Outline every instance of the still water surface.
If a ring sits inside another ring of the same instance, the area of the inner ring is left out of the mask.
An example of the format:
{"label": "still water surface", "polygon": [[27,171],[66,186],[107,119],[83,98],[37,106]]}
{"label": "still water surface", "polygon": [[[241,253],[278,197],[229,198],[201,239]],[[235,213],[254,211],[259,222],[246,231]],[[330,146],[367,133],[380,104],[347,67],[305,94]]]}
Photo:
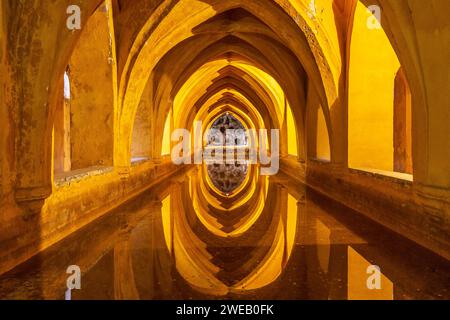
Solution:
{"label": "still water surface", "polygon": [[[238,166],[201,166],[166,181],[121,206],[11,271],[0,277],[0,299],[65,299],[67,266],[76,265],[82,269],[81,290],[72,291],[72,299],[450,299],[450,263],[368,220],[357,213],[281,176],[273,178],[261,177],[256,167]],[[371,265],[380,267],[380,290],[369,290],[367,284]]]}

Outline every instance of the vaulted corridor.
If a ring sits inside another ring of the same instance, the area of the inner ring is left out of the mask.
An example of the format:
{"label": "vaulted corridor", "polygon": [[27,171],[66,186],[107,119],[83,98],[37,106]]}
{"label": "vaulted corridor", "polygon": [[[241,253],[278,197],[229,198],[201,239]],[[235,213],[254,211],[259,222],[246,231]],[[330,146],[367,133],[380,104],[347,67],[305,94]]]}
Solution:
{"label": "vaulted corridor", "polygon": [[[0,1],[0,153],[0,299],[108,299],[178,300],[207,299],[335,300],[450,299],[450,78],[450,29],[448,1],[396,0],[121,0]],[[73,270],[80,272],[81,283],[70,289],[68,279]]]}

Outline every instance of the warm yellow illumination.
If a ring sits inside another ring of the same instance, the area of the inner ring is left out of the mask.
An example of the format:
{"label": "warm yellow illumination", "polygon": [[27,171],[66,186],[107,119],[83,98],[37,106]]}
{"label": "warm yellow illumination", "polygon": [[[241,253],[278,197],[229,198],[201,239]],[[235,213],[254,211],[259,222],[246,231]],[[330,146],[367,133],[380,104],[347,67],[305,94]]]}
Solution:
{"label": "warm yellow illumination", "polygon": [[320,106],[317,111],[317,115],[316,142],[316,158],[322,160],[331,161],[330,146],[328,130],[323,112],[322,108]]}
{"label": "warm yellow illumination", "polygon": [[172,252],[172,221],[171,202],[171,198],[169,194],[162,202],[162,208],[161,210],[164,233],[166,244],[169,251],[170,252]]}
{"label": "warm yellow illumination", "polygon": [[[67,289],[73,299],[276,299],[450,299],[448,287],[450,170],[450,62],[449,0],[150,0],[122,1],[112,0],[68,1],[0,1],[0,299],[63,299],[67,265],[78,269],[91,285]],[[224,155],[218,142],[224,137],[227,142]],[[230,128],[245,130],[230,136]],[[212,136],[209,128],[223,133]]]}
{"label": "warm yellow illumination", "polygon": [[[191,178],[192,202],[195,213],[198,218],[207,229],[213,234],[219,237],[236,237],[240,236],[249,230],[259,218],[264,209],[267,196],[268,186],[268,177],[259,178],[259,171],[251,169],[249,174],[246,179],[248,179],[250,184],[244,182],[248,191],[240,199],[236,199],[232,207],[228,208],[224,208],[222,204],[207,190],[206,185],[213,184],[207,178],[207,172],[200,172],[199,179]],[[210,206],[225,212],[235,210],[244,205],[252,198],[257,198],[257,205],[246,215],[242,217],[238,223],[234,226],[234,230],[230,232],[223,231],[223,225],[213,217],[208,214],[208,209]],[[206,201],[207,206],[203,203],[202,199]]]}
{"label": "warm yellow illumination", "polygon": [[394,80],[400,65],[399,61],[386,34],[383,29],[369,29],[367,25],[368,15],[367,7],[358,1],[355,14],[353,34],[351,40],[349,87],[348,134],[349,139],[348,146],[349,166],[353,168],[370,169],[377,169],[387,171],[393,171],[393,114],[394,92]]}
{"label": "warm yellow illumination", "polygon": [[283,227],[280,223],[277,233],[279,235],[272,247],[270,251],[270,255],[267,256],[258,268],[253,271],[250,275],[240,282],[233,287],[233,291],[244,291],[255,290],[266,286],[275,281],[280,275],[283,269],[283,256],[284,252],[283,247],[285,243],[284,235],[282,233]]}
{"label": "warm yellow illumination", "polygon": [[299,156],[298,155],[297,132],[295,122],[295,120],[290,106],[288,106],[287,109],[287,121],[288,141],[288,151],[289,155]]}
{"label": "warm yellow illumination", "polygon": [[171,153],[171,138],[172,130],[171,126],[172,112],[170,112],[167,117],[164,128],[163,139],[161,155],[163,156],[170,155]]}
{"label": "warm yellow illumination", "polygon": [[286,225],[286,245],[288,258],[291,255],[293,247],[294,247],[297,234],[297,228],[298,210],[297,201],[293,195],[289,194],[288,197],[287,218]]}
{"label": "warm yellow illumination", "polygon": [[369,278],[373,273],[368,273],[368,269],[372,264],[369,262],[355,250],[351,246],[348,249],[348,300],[393,300],[394,288],[393,284],[386,276],[382,274],[382,268],[381,271],[381,280],[379,289],[370,288],[367,283]]}

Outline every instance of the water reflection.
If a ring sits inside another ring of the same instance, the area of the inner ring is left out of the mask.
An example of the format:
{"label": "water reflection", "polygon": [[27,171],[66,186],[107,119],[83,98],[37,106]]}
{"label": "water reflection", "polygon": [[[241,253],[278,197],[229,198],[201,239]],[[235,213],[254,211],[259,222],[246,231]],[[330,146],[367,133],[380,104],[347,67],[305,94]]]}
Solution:
{"label": "water reflection", "polygon": [[[241,210],[231,210],[225,205],[208,213],[210,220],[216,220],[215,226],[219,233],[213,229],[209,229],[197,219],[197,214],[191,205],[192,201],[181,201],[180,195],[186,194],[186,189],[188,185],[176,187],[172,195],[174,228],[173,233],[175,265],[177,271],[188,284],[202,294],[221,297],[241,294],[260,289],[269,285],[279,277],[289,260],[295,238],[297,213],[295,208],[291,208],[293,213],[288,220],[287,191],[278,185],[272,184],[269,188],[269,194],[275,195],[270,199],[270,205],[264,205],[264,198],[258,196],[249,198],[245,205],[256,208],[262,203],[262,210],[258,216],[247,215]],[[234,233],[238,228],[245,228],[246,232]]]}
{"label": "water reflection", "polygon": [[238,189],[243,183],[248,173],[248,165],[237,163],[231,164],[213,164],[207,165],[207,170],[209,177],[216,188],[222,192],[228,195]]}
{"label": "water reflection", "polygon": [[[449,262],[438,257],[363,218],[356,213],[283,178],[263,178],[258,175],[258,168],[249,166],[243,189],[229,197],[224,197],[214,192],[204,178],[204,167],[199,167],[165,182],[132,200],[12,271],[0,277],[0,298],[63,299],[67,277],[66,270],[69,265],[79,265],[82,271],[82,289],[72,292],[72,299],[348,299],[448,299]],[[368,268],[372,265],[380,266],[382,290],[371,290],[367,288]]]}

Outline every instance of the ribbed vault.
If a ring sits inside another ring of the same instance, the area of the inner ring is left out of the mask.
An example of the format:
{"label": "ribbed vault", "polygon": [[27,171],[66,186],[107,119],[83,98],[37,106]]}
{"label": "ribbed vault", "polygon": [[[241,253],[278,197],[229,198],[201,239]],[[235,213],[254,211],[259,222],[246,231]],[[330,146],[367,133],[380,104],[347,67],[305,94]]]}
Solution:
{"label": "ribbed vault", "polygon": [[[243,3],[238,1],[222,2],[207,1],[189,2],[189,11],[195,13],[183,20],[183,26],[177,27],[175,17],[179,16],[181,11],[186,10],[184,2],[180,1],[171,8],[154,29],[151,29],[152,17],[143,26],[131,49],[121,77],[121,90],[119,103],[121,108],[120,137],[124,145],[122,152],[129,150],[129,142],[131,138],[126,136],[130,130],[141,95],[150,93],[158,119],[154,131],[155,135],[164,131],[164,119],[173,107],[173,117],[178,120],[177,112],[178,96],[182,95],[180,105],[193,105],[196,111],[214,95],[233,90],[245,97],[264,120],[264,127],[280,129],[283,125],[285,111],[288,104],[291,108],[295,118],[301,158],[305,155],[304,139],[305,135],[304,124],[306,104],[306,82],[316,83],[315,89],[322,100],[327,121],[330,125],[328,106],[336,101],[335,81],[327,87],[323,84],[334,78],[326,63],[317,64],[308,41],[315,41],[305,36],[302,29],[286,16],[286,12],[274,3],[268,2],[250,1]],[[118,157],[117,161],[129,161],[128,152]],[[177,126],[191,127],[186,123],[176,122]],[[154,153],[158,153],[159,146],[156,142]],[[161,137],[155,136],[156,141],[161,141]],[[267,87],[267,83],[273,83],[273,87]],[[314,49],[321,50],[318,45]]]}
{"label": "ribbed vault", "polygon": [[[82,13],[81,30],[68,30],[66,11],[72,1],[2,1],[0,15],[6,22],[0,22],[0,66],[6,80],[1,92],[2,150],[0,188],[5,206],[5,226],[16,226],[5,233],[0,272],[7,271],[127,201],[182,171],[186,176],[172,185],[171,211],[158,226],[183,280],[207,294],[221,296],[260,289],[271,284],[288,264],[297,233],[297,205],[305,201],[298,185],[304,184],[358,211],[430,249],[448,258],[448,191],[449,183],[448,68],[449,34],[446,22],[449,5],[435,0],[431,6],[420,0],[126,0],[75,0]],[[249,130],[249,144],[239,148],[245,156],[256,150],[275,155],[274,135],[258,136],[254,132],[279,132],[280,170],[271,178],[260,174],[267,164],[231,163],[216,167],[214,163],[179,166],[169,157],[177,144],[171,133],[180,128],[189,131],[190,152],[209,147],[196,131],[206,132],[223,114],[230,114]],[[245,173],[245,177],[234,177],[238,185],[221,189],[213,175]],[[374,32],[365,21],[375,17],[367,8],[374,4],[382,8],[383,18]],[[227,254],[226,248],[251,246],[251,253],[233,261]],[[165,194],[154,194],[152,200],[160,205]],[[296,184],[289,191],[282,184]]]}

